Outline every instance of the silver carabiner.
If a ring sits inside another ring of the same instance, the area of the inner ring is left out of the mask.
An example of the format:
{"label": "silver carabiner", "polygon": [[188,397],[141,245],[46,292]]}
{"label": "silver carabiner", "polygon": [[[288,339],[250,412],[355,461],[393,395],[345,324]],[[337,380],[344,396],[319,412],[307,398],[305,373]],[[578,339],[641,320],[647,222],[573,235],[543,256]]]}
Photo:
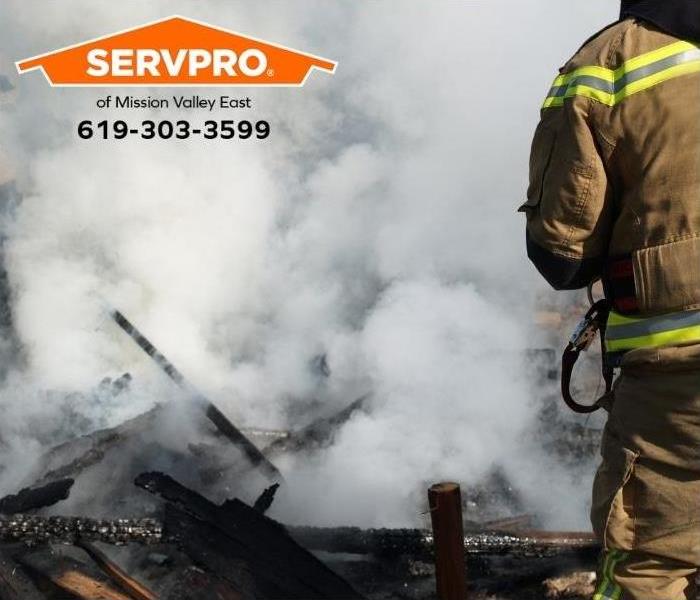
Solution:
{"label": "silver carabiner", "polygon": [[598,321],[592,317],[585,317],[577,325],[569,340],[572,347],[578,351],[586,351],[595,340],[599,327]]}

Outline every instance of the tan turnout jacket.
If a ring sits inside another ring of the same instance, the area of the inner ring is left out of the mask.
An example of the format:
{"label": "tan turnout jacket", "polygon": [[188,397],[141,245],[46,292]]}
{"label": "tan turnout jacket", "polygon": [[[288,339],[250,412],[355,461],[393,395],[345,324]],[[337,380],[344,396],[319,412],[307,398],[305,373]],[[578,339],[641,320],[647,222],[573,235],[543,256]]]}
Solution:
{"label": "tan turnout jacket", "polygon": [[[547,279],[557,288],[583,287],[596,277],[606,276],[606,285],[622,313],[649,315],[700,308],[700,49],[694,44],[679,40],[647,24],[630,19],[614,24],[591,40],[563,67],[547,97],[533,141],[527,201],[519,209],[527,214],[529,256]],[[610,265],[616,258],[631,259],[628,265],[619,266],[610,282]]]}

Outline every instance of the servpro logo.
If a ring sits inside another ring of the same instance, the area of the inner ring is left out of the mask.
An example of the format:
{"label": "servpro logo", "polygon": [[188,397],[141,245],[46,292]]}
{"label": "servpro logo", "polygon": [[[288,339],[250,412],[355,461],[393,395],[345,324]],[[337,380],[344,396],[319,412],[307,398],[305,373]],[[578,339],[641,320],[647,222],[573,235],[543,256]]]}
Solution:
{"label": "servpro logo", "polygon": [[260,40],[180,16],[173,16],[152,23],[36,56],[15,63],[20,74],[40,68],[52,86],[302,86],[313,68],[333,73],[336,67],[336,62]]}

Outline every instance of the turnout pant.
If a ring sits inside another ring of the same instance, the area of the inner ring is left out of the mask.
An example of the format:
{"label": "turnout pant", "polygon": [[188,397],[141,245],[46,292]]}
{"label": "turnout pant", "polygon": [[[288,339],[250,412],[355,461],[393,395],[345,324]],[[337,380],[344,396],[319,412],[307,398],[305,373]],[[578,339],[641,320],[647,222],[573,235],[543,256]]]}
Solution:
{"label": "turnout pant", "polygon": [[594,480],[591,516],[594,531],[601,541],[603,548],[594,600],[677,600],[694,599],[696,593],[695,578],[700,562],[700,369],[695,365],[669,365],[668,370],[658,361],[655,365],[623,370],[613,389],[609,416],[601,446],[602,462]]}

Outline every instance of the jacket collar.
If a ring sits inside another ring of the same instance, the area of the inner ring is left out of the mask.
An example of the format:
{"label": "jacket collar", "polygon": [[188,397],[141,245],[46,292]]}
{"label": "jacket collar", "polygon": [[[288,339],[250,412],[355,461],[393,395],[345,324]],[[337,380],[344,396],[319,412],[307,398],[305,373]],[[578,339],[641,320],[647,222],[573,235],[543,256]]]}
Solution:
{"label": "jacket collar", "polygon": [[676,37],[691,41],[700,42],[700,0],[622,0],[621,19],[632,17],[638,18],[653,24]]}

